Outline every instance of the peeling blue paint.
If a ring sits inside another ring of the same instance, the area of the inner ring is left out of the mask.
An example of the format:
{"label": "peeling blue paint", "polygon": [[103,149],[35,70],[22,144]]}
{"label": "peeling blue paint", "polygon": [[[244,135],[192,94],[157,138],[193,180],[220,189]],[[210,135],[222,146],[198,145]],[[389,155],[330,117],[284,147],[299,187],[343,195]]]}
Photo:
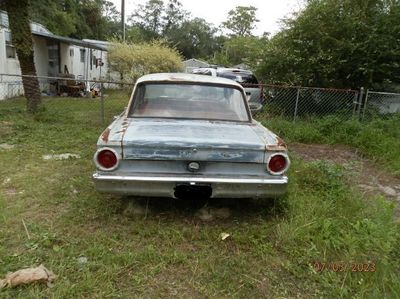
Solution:
{"label": "peeling blue paint", "polygon": [[166,148],[164,144],[164,148],[142,147],[131,146],[124,148],[124,159],[149,160],[178,160],[209,161],[221,161],[240,162],[259,163],[263,163],[264,159],[264,152],[260,150],[258,151],[238,151],[231,149],[228,153],[228,151],[221,152],[215,149],[200,149],[195,152],[188,150],[184,150],[176,148]]}

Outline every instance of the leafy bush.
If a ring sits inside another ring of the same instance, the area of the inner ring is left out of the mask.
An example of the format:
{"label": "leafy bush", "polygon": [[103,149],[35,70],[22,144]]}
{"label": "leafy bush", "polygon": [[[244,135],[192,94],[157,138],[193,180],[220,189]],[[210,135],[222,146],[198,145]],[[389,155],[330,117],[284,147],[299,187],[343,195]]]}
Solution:
{"label": "leafy bush", "polygon": [[183,67],[181,57],[177,50],[167,46],[161,41],[154,41],[150,43],[131,44],[126,42],[114,42],[110,48],[108,54],[109,65],[110,71],[114,71],[123,75],[125,79],[136,81],[135,80],[139,77],[145,74],[164,72],[174,72],[181,71]]}

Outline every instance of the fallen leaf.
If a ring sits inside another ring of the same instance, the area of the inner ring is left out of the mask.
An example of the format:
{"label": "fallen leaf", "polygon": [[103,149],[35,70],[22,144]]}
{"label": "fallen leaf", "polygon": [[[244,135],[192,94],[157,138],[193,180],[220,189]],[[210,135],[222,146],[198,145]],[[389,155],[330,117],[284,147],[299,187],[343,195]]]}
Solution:
{"label": "fallen leaf", "polygon": [[84,264],[88,262],[88,258],[84,256],[80,256],[82,257],[77,258],[77,260],[80,264]]}
{"label": "fallen leaf", "polygon": [[230,237],[230,234],[226,233],[222,233],[220,234],[221,240],[225,240]]}

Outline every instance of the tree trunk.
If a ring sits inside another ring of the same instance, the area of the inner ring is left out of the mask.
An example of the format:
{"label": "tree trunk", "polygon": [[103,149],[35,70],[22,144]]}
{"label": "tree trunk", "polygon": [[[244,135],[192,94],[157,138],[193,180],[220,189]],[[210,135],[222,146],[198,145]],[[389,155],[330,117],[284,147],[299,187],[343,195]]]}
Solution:
{"label": "tree trunk", "polygon": [[30,27],[29,8],[30,5],[29,0],[4,0],[3,3],[4,7],[8,13],[9,23],[12,36],[12,42],[15,47],[20,65],[25,96],[27,100],[27,111],[34,114],[37,110],[41,102],[41,97],[39,83],[36,75],[36,71],[34,62],[33,41]]}

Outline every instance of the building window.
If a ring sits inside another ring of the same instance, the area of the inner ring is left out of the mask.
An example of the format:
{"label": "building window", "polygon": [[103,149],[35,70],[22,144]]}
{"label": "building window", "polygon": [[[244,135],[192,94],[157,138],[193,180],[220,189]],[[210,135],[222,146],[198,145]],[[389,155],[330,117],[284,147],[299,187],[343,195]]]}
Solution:
{"label": "building window", "polygon": [[90,66],[90,70],[92,70],[93,66],[93,51],[94,50],[90,49],[90,57],[89,55],[90,59],[89,62]]}
{"label": "building window", "polygon": [[11,32],[7,32],[6,30],[5,34],[6,48],[6,57],[9,58],[16,58],[16,50],[14,46],[12,44],[12,39]]}
{"label": "building window", "polygon": [[70,52],[70,57],[73,57],[74,55],[74,50],[72,47],[69,52]]}
{"label": "building window", "polygon": [[59,42],[52,40],[47,40],[48,58],[48,75],[51,76],[58,76],[60,72],[61,74],[60,61],[60,47]]}
{"label": "building window", "polygon": [[80,62],[84,63],[85,62],[86,50],[87,49],[80,49]]}

